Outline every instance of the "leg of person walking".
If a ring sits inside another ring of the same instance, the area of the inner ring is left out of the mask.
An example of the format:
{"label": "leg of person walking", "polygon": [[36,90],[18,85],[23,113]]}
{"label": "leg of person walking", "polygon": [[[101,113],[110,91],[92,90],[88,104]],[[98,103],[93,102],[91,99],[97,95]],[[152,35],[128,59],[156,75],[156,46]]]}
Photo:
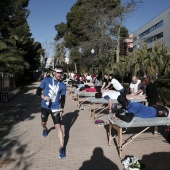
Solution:
{"label": "leg of person walking", "polygon": [[41,120],[42,120],[41,124],[43,128],[42,136],[45,137],[48,135],[48,130],[46,125],[47,123],[48,117],[51,111],[50,109],[42,108],[41,109]]}
{"label": "leg of person walking", "polygon": [[55,130],[56,129],[59,140],[60,147],[59,152],[59,158],[65,158],[65,149],[63,147],[64,142],[63,139],[63,132],[61,126],[61,119],[60,112],[54,112],[56,113],[52,113],[52,118],[55,126]]}

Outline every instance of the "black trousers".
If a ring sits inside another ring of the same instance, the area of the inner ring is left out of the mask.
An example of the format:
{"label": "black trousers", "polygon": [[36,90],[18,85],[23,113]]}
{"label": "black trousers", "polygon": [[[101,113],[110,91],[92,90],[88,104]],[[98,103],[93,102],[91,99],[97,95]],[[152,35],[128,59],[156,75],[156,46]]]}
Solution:
{"label": "black trousers", "polygon": [[157,113],[157,115],[155,116],[160,117],[167,117],[169,114],[169,110],[165,107],[161,105],[152,105],[152,107],[154,107],[156,109]]}

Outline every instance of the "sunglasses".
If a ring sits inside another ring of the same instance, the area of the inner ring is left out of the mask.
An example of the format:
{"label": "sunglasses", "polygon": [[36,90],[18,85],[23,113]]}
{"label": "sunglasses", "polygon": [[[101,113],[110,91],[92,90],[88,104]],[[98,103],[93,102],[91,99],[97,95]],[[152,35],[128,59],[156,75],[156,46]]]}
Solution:
{"label": "sunglasses", "polygon": [[63,74],[63,72],[55,72],[58,74]]}

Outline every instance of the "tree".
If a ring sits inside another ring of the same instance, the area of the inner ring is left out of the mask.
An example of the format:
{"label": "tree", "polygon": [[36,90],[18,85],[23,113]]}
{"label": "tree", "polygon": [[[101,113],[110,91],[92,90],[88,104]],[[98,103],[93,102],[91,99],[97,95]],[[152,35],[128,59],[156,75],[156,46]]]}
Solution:
{"label": "tree", "polygon": [[[104,47],[108,48],[108,47],[112,48],[114,43],[113,43],[110,36],[108,34],[109,22],[108,22],[112,12],[120,2],[119,0],[115,1],[116,0],[78,0],[67,15],[67,21],[65,24],[61,23],[55,26],[56,30],[59,33],[55,36],[57,40],[63,38],[64,38],[65,46],[70,49],[74,48],[78,49],[81,48],[83,52],[83,57],[85,58],[89,58],[90,61],[90,52],[93,47],[95,50],[96,55],[100,56],[101,58],[102,54],[103,53],[97,54],[102,51],[104,50],[99,50]],[[113,45],[108,45],[111,44]]]}
{"label": "tree", "polygon": [[27,5],[28,7],[29,0],[4,0],[0,1],[0,31],[1,35],[0,44],[0,63],[4,63],[3,68],[1,64],[1,71],[4,71],[13,72],[17,75],[18,74],[20,78],[25,77],[26,74],[30,74],[30,71],[32,71],[40,67],[40,55],[44,53],[44,51],[42,48],[40,43],[36,43],[32,37],[31,39],[31,35],[29,25],[27,24],[27,20],[26,20],[29,15],[29,10],[26,9]]}
{"label": "tree", "polygon": [[155,43],[152,48],[152,55],[154,56],[156,64],[158,67],[157,74],[159,74],[159,76],[167,77],[165,76],[168,75],[170,67],[170,58],[169,60],[170,54],[170,49],[167,47],[166,47],[164,43],[158,42],[159,43]]}
{"label": "tree", "polygon": [[65,61],[65,56],[66,50],[64,44],[64,42],[61,42],[56,45],[55,53],[54,57],[56,62],[55,64],[63,65],[61,64],[64,63]]}

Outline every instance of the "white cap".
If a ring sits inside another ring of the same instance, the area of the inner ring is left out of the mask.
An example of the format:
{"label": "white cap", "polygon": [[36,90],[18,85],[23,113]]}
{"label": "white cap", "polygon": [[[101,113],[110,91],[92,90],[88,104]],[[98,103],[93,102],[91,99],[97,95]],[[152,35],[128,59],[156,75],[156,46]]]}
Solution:
{"label": "white cap", "polygon": [[55,72],[63,72],[63,69],[61,68],[56,68],[52,70]]}

